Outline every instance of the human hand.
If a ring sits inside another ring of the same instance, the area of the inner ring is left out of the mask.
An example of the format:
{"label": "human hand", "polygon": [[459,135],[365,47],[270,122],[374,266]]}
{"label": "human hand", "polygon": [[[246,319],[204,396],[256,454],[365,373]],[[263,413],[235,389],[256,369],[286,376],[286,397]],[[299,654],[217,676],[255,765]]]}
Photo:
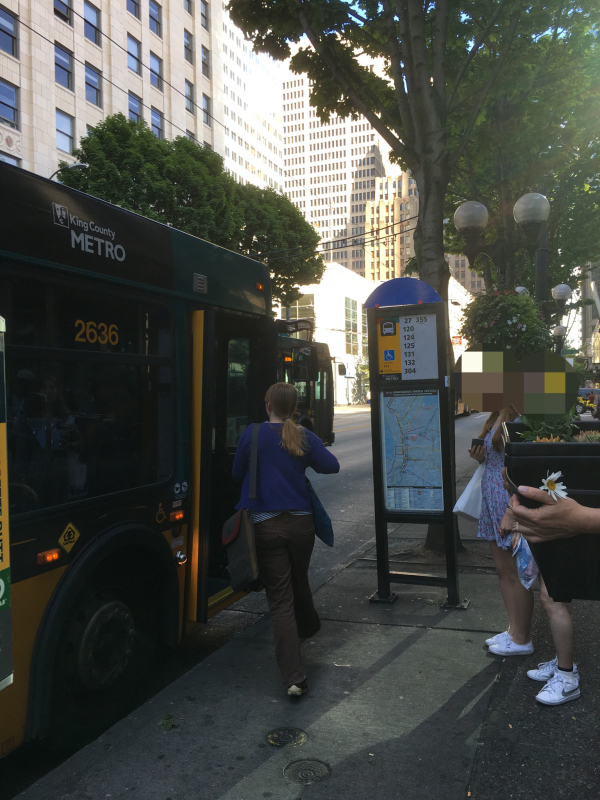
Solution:
{"label": "human hand", "polygon": [[536,543],[562,538],[572,537],[588,530],[586,523],[586,512],[599,510],[586,509],[571,498],[560,498],[554,501],[547,492],[530,487],[518,486],[519,493],[542,504],[538,509],[528,509],[520,503],[518,495],[513,495],[511,501],[515,521],[514,526],[514,531],[523,535],[529,542]]}
{"label": "human hand", "polygon": [[485,459],[486,454],[484,446],[473,447],[468,449],[469,455],[474,459],[480,463]]}
{"label": "human hand", "polygon": [[509,483],[507,477],[507,472],[506,467],[503,467],[502,470],[503,486],[506,491],[510,494],[512,490],[512,488]]}
{"label": "human hand", "polygon": [[512,511],[509,506],[506,510],[499,527],[500,534],[504,537],[512,533],[514,523],[514,519]]}
{"label": "human hand", "polygon": [[511,545],[513,552],[519,543],[521,538],[521,534],[517,532],[513,532],[511,539]]}

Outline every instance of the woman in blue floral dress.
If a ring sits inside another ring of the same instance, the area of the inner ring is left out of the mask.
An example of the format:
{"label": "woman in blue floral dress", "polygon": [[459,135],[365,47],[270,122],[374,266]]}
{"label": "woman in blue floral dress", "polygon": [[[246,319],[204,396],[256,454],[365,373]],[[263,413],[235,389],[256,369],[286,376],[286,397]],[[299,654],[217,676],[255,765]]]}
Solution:
{"label": "woman in blue floral dress", "polygon": [[516,562],[512,555],[511,540],[512,513],[509,507],[510,496],[503,486],[502,471],[504,464],[504,449],[501,436],[501,426],[504,421],[514,421],[520,415],[513,405],[491,414],[486,422],[480,435],[485,445],[469,449],[469,455],[480,463],[486,462],[481,484],[482,503],[478,529],[478,538],[488,540],[499,580],[501,593],[509,618],[509,626],[507,630],[487,640],[490,651],[498,655],[530,655],[533,651],[530,635],[531,621],[533,610],[533,592],[524,588],[519,579]]}

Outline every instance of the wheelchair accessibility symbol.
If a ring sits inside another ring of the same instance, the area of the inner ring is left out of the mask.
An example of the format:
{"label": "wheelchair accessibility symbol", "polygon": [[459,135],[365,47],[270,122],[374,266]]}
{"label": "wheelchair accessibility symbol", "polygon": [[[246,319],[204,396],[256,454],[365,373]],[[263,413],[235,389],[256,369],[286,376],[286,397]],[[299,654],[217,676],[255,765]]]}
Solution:
{"label": "wheelchair accessibility symbol", "polygon": [[394,361],[395,359],[395,351],[393,350],[384,350],[384,361],[388,362],[390,361]]}

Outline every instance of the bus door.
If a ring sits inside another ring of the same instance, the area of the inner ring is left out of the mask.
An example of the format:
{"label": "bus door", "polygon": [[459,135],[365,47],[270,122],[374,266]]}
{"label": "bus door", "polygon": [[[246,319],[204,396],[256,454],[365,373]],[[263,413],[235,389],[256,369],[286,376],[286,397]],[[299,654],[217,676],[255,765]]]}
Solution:
{"label": "bus door", "polygon": [[[272,320],[218,311],[192,312],[203,317],[203,382],[194,381],[194,409],[202,408],[201,434],[202,438],[201,451],[199,505],[198,509],[200,538],[198,593],[198,622],[207,617],[215,607],[232,595],[227,568],[227,556],[220,540],[223,523],[234,513],[242,488],[232,479],[232,468],[237,445],[244,430],[249,424],[266,420],[264,398],[267,388],[277,380],[277,356],[272,329]],[[208,599],[207,607],[202,611],[203,597]]]}
{"label": "bus door", "polygon": [[8,497],[7,454],[6,431],[6,405],[4,351],[4,343],[5,321],[0,316],[0,691],[12,683],[13,678],[12,657],[12,627],[11,602],[10,557]]}
{"label": "bus door", "polygon": [[[325,444],[333,444],[332,432],[333,424],[333,390],[331,365],[327,349],[327,364],[323,357],[325,354],[316,351],[314,355],[317,368],[314,385],[315,399],[314,409],[315,415],[315,432]],[[320,346],[316,345],[316,349]]]}

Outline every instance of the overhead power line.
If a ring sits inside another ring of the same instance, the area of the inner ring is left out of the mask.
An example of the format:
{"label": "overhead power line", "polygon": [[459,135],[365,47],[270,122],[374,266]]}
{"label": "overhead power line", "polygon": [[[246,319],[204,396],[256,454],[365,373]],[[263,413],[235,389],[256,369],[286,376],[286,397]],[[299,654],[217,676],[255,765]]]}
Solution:
{"label": "overhead power line", "polygon": [[[324,246],[329,243],[322,242],[316,245],[302,245],[292,248],[270,251],[266,253],[254,254],[261,258],[268,258],[271,254],[292,252],[292,255],[286,257],[294,257],[297,255],[303,255],[302,251],[294,253],[291,251],[301,251],[305,249],[312,252],[307,255],[312,255],[327,252],[333,252],[334,248]],[[416,216],[411,216],[404,220],[397,221],[386,226],[381,227],[369,232],[370,233],[386,230],[419,218]],[[361,233],[342,238],[346,239],[352,239],[366,234]],[[405,232],[401,231],[398,233],[392,233],[386,235],[388,236],[395,236]],[[372,241],[383,239],[386,236],[382,236]],[[414,228],[410,228],[408,232],[414,230]],[[318,251],[317,248],[323,248]],[[278,259],[269,259],[273,261]]]}

